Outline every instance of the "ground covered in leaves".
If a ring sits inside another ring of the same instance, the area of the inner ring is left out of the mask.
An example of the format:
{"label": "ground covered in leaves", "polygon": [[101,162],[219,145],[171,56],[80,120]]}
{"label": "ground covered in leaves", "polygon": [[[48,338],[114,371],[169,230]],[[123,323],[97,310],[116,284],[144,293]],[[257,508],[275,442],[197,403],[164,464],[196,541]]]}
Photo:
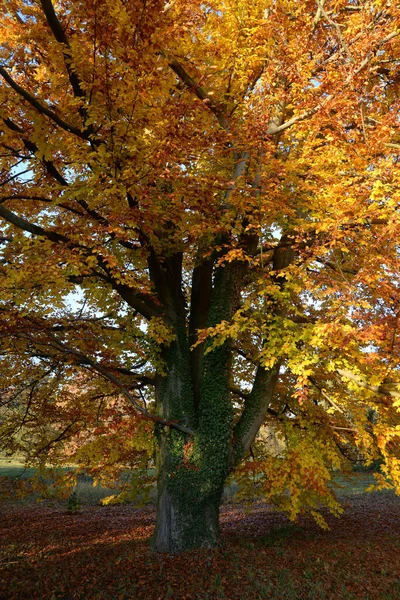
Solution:
{"label": "ground covered in leaves", "polygon": [[44,503],[6,503],[0,506],[0,598],[10,600],[24,599],[73,600],[133,599],[158,600],[170,598],[175,600],[204,599],[351,599],[399,600],[400,596],[400,498],[390,493],[372,493],[345,497],[346,513],[341,519],[327,516],[331,531],[320,530],[311,519],[305,518],[296,524],[290,523],[283,514],[274,512],[267,505],[257,504],[250,513],[241,506],[224,506],[221,515],[222,535],[221,546],[211,551],[192,551],[179,556],[151,555],[148,541],[154,528],[154,509],[136,509],[129,505],[96,507],[87,505],[80,513],[68,514],[65,505]]}

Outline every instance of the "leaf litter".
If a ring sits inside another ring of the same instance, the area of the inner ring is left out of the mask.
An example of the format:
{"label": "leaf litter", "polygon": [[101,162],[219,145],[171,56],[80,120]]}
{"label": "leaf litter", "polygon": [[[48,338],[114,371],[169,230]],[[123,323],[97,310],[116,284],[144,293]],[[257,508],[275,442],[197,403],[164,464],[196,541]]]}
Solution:
{"label": "leaf litter", "polygon": [[0,507],[0,598],[10,600],[35,599],[42,600],[165,599],[217,599],[324,598],[328,599],[347,598],[386,600],[400,598],[400,499],[391,493],[372,493],[346,498],[345,514],[339,519],[325,514],[330,530],[321,530],[311,517],[302,517],[295,524],[264,503],[256,503],[249,512],[244,505],[231,504],[223,506],[221,512],[221,544],[218,548],[196,550],[176,556],[151,554],[149,543],[155,523],[154,507],[134,508],[130,505],[104,506],[85,506],[82,512],[70,515],[63,504],[57,503],[7,502]]}

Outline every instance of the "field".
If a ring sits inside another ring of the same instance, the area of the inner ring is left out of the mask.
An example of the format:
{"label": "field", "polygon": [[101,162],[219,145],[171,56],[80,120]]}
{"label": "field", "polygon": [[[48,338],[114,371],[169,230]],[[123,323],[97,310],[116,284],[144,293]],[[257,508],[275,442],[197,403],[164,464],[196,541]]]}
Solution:
{"label": "field", "polygon": [[351,483],[343,481],[342,500],[347,510],[341,520],[327,516],[331,531],[320,530],[310,518],[304,518],[295,524],[260,502],[249,512],[239,505],[225,504],[221,516],[222,535],[221,546],[212,550],[193,551],[180,556],[152,556],[148,544],[154,525],[154,507],[138,509],[130,505],[114,506],[93,506],[93,497],[82,495],[83,504],[81,512],[69,513],[65,502],[7,501],[0,506],[0,598],[9,600],[26,599],[66,600],[191,599],[261,600],[278,599],[355,599],[398,600],[400,596],[400,498],[389,492],[363,493],[372,477],[360,473]]}

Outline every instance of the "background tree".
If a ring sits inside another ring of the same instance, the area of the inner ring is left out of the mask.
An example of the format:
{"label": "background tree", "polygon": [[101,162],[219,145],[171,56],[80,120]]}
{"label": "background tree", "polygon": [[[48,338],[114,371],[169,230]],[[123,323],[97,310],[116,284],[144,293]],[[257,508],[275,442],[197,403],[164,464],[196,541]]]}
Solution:
{"label": "background tree", "polygon": [[384,455],[384,476],[399,489],[398,346],[399,288],[398,209],[399,9],[391,2],[260,0],[193,1],[37,0],[6,0],[0,23],[1,191],[1,370],[4,386],[1,423],[3,446],[49,460],[58,456],[67,439],[73,447],[92,443],[110,423],[132,435],[142,423],[154,425],[158,475],[158,509],[154,549],[173,552],[214,543],[218,537],[218,512],[225,479],[246,458],[263,422],[274,427],[284,441],[285,459],[262,455],[262,440],[254,446],[251,468],[258,467],[262,491],[270,498],[279,497],[294,517],[304,505],[315,511],[323,500],[333,511],[339,509],[328,485],[331,466],[341,466],[354,446],[366,456]]}

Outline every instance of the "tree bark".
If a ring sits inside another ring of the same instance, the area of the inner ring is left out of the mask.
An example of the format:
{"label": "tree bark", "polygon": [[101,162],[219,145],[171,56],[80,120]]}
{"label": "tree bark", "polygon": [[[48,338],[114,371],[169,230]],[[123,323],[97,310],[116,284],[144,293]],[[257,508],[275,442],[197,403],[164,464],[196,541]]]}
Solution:
{"label": "tree bark", "polygon": [[[195,361],[191,360],[189,337],[195,327],[187,329],[182,301],[165,283],[163,290],[164,305],[168,307],[169,322],[173,324],[176,336],[174,342],[163,351],[164,375],[158,375],[156,382],[156,401],[159,415],[165,419],[179,422],[191,427],[196,433],[192,436],[172,428],[157,426],[157,486],[158,494],[156,527],[152,545],[154,552],[179,553],[194,548],[215,546],[219,538],[219,510],[226,478],[235,461],[232,462],[234,413],[229,387],[232,365],[232,345],[229,339],[211,350],[212,339],[208,341],[201,350],[210,350]],[[213,326],[232,318],[239,305],[241,284],[246,268],[246,263],[236,263],[217,269],[215,273],[211,298],[207,299],[207,326]],[[246,445],[249,437],[255,436],[271,397],[278,370],[268,373],[259,371],[255,390],[246,406],[245,415],[240,432]],[[155,264],[152,268],[155,283],[169,274],[157,269]]]}
{"label": "tree bark", "polygon": [[158,498],[156,531],[153,538],[152,547],[155,552],[175,554],[197,548],[212,548],[218,543],[219,535],[219,500],[214,498],[199,498],[197,503],[192,506],[185,506],[164,488]]}
{"label": "tree bark", "polygon": [[174,554],[186,551],[195,548],[211,548],[217,544],[219,537],[219,508],[222,496],[224,481],[207,481],[207,475],[200,467],[196,467],[194,459],[186,458],[185,452],[180,452],[181,440],[177,439],[183,437],[179,432],[171,431],[167,432],[162,431],[159,437],[158,458],[158,478],[157,483],[158,493],[156,527],[152,542],[152,549],[157,552],[164,552]]}
{"label": "tree bark", "polygon": [[229,369],[223,368],[229,354],[229,349],[219,347],[207,356],[203,366],[200,407],[196,406],[189,347],[186,332],[179,327],[176,339],[165,351],[166,374],[156,382],[156,397],[160,416],[190,425],[197,422],[194,437],[168,427],[157,426],[157,488],[158,494],[156,528],[152,544],[153,550],[159,552],[178,553],[194,548],[215,546],[219,537],[219,508],[228,471],[228,457],[232,419],[230,402],[227,396]]}

